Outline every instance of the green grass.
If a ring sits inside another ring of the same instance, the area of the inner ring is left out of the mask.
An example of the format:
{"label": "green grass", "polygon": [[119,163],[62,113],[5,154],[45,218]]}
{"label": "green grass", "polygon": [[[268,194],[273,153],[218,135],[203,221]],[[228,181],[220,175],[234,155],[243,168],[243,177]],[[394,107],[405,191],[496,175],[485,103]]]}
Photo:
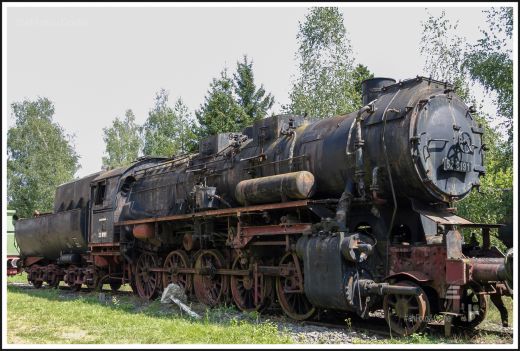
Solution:
{"label": "green grass", "polygon": [[28,283],[26,273],[23,273],[8,277],[7,281],[13,283]]}
{"label": "green grass", "polygon": [[[488,303],[488,311],[485,321],[484,319],[483,325],[490,324],[488,323],[501,325],[501,319],[500,314],[498,310],[494,304],[489,300]],[[504,304],[508,311],[509,311],[508,316],[508,325],[511,326],[513,325],[513,301],[512,297],[503,297]]]}
{"label": "green grass", "polygon": [[202,320],[195,320],[178,314],[177,308],[170,305],[161,305],[159,301],[144,303],[131,296],[112,296],[113,300],[107,304],[99,301],[97,293],[86,293],[79,296],[63,291],[52,289],[29,290],[14,286],[8,286],[7,337],[9,343],[54,344],[93,344],[97,343],[118,344],[245,344],[278,344],[291,342],[289,337],[279,332],[276,325],[269,323],[256,323],[250,320],[239,320],[233,319],[228,322],[218,321],[211,312],[206,314]]}
{"label": "green grass", "polygon": [[[261,322],[256,313],[240,314],[240,319],[228,317],[236,314],[230,307],[220,307],[209,310],[200,321],[179,314],[178,307],[171,305],[163,305],[159,301],[145,302],[132,295],[112,295],[112,300],[106,303],[99,301],[97,293],[85,293],[77,294],[64,290],[45,288],[39,290],[10,285],[7,289],[7,339],[10,344],[170,344],[273,344],[294,343],[285,332],[280,332],[274,323]],[[417,334],[404,338],[396,337],[370,341],[355,339],[352,343],[409,344],[512,343],[512,337],[484,332],[480,332],[472,335],[457,334],[447,338],[436,334]],[[500,314],[494,305],[490,301],[487,318],[482,324],[483,328],[494,325],[501,325]],[[26,274],[22,274],[7,278],[8,282],[27,283]],[[512,326],[513,299],[503,298],[506,306],[510,312],[509,321]],[[131,290],[127,286],[122,290]]]}

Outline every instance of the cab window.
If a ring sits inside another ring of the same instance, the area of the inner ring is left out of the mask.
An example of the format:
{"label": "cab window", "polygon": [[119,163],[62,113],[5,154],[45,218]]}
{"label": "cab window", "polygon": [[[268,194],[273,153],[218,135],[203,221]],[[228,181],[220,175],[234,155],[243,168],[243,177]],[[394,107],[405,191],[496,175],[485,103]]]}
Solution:
{"label": "cab window", "polygon": [[106,183],[104,182],[99,182],[96,187],[96,191],[95,204],[97,205],[102,204],[105,198],[106,194]]}

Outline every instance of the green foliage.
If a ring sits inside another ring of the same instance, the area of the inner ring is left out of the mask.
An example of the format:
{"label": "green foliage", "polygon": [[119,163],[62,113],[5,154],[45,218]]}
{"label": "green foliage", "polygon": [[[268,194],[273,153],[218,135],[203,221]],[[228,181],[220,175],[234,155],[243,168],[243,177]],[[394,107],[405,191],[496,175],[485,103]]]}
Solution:
{"label": "green foliage", "polygon": [[254,81],[253,66],[253,62],[248,60],[247,56],[244,56],[242,61],[237,61],[236,73],[233,73],[233,77],[229,77],[227,69],[222,70],[219,78],[214,78],[211,83],[204,102],[195,113],[197,119],[199,123],[198,136],[203,137],[219,133],[230,132],[239,132],[244,128],[265,117],[274,103],[274,98],[270,93],[266,95],[266,91],[262,84],[258,89]]}
{"label": "green foliage", "polygon": [[506,148],[505,151],[506,163],[512,164],[513,150],[512,151],[513,139],[513,72],[512,49],[513,7],[502,7],[498,8],[492,8],[486,11],[489,30],[482,30],[483,37],[474,45],[470,49],[464,63],[464,67],[468,72],[472,80],[479,83],[485,88],[487,92],[493,92],[495,95],[493,100],[497,108],[497,115],[502,119],[501,126],[506,132],[508,144],[502,145]]}
{"label": "green foliage", "polygon": [[354,88],[357,95],[356,100],[358,102],[356,108],[361,108],[362,102],[362,84],[361,84],[364,80],[374,78],[374,74],[367,68],[369,67],[359,64],[354,68],[352,75]]}
{"label": "green foliage", "polygon": [[175,138],[177,148],[181,154],[195,152],[197,149],[198,143],[197,143],[196,126],[195,122],[188,108],[180,97],[176,101],[173,110],[177,125],[177,132]]}
{"label": "green foliage", "polygon": [[513,71],[511,51],[512,43],[512,7],[507,7],[486,9],[489,30],[482,30],[483,37],[474,44],[468,44],[466,38],[457,35],[458,23],[452,24],[446,17],[444,10],[438,18],[429,14],[427,20],[423,23],[423,32],[420,44],[420,51],[425,59],[425,69],[433,78],[453,82],[456,88],[456,92],[465,100],[470,100],[470,96],[464,96],[461,91],[468,93],[470,84],[479,83],[485,88],[488,94],[494,94],[494,102],[497,108],[497,114],[503,121],[502,126],[508,137],[508,143],[501,146],[506,148],[505,152],[506,162],[512,164],[512,123],[513,101]]}
{"label": "green foliage", "polygon": [[436,17],[428,13],[428,19],[422,22],[423,30],[419,45],[420,51],[424,58],[425,62],[424,68],[431,78],[454,83],[457,80],[464,80],[464,73],[462,69],[462,64],[466,53],[466,49],[464,45],[465,39],[458,35],[458,22],[452,24],[446,17],[445,11],[442,11],[440,16]]}
{"label": "green foliage", "polygon": [[[508,8],[491,9],[487,16],[491,31],[483,31],[484,37],[474,45],[466,45],[467,40],[457,35],[457,24],[453,24],[446,18],[444,10],[439,17],[429,15],[423,26],[420,50],[425,59],[425,69],[433,78],[453,82],[455,87],[455,92],[465,101],[477,106],[470,88],[475,83],[481,83],[489,93],[497,93],[495,101],[499,115],[507,118],[512,115],[512,67],[507,47],[513,43],[507,40],[511,38],[512,14]],[[512,193],[513,176],[512,163],[512,126],[506,124],[509,130],[508,137],[505,141],[500,132],[490,126],[493,120],[474,113],[473,117],[484,127],[484,142],[488,149],[485,156],[486,176],[481,179],[480,193],[475,191],[457,204],[458,214],[475,222],[486,223],[503,223],[512,213],[513,204]],[[496,237],[492,236],[492,243],[503,250],[504,246]],[[498,33],[503,31],[506,35],[499,38]],[[467,237],[470,232],[464,232]]]}
{"label": "green foliage", "polygon": [[104,135],[103,139],[106,146],[106,154],[109,156],[103,157],[103,165],[107,166],[111,169],[128,165],[137,159],[142,145],[142,141],[140,137],[140,127],[135,122],[135,117],[131,109],[126,111],[124,121],[117,118],[114,120],[110,128],[103,128]]}
{"label": "green foliage", "polygon": [[190,116],[188,109],[180,97],[172,109],[168,104],[168,92],[162,88],[156,95],[154,108],[150,110],[148,118],[143,127],[144,137],[144,143],[143,154],[146,156],[163,156],[170,157],[177,154],[181,154],[192,151],[195,145],[194,124]]}
{"label": "green foliage", "polygon": [[297,39],[299,46],[296,56],[299,68],[299,76],[294,80],[292,90],[290,94],[290,105],[284,107],[285,112],[308,115],[312,118],[324,118],[355,110],[360,104],[360,96],[355,85],[360,73],[365,74],[360,67],[357,72],[358,76],[353,75],[353,66],[354,62],[352,48],[343,21],[343,16],[337,7],[315,7],[310,9],[303,23],[299,23],[299,31],[297,35]]}
{"label": "green foliage", "polygon": [[232,78],[228,76],[227,69],[221,71],[220,78],[214,78],[211,83],[210,87],[204,102],[201,106],[199,110],[195,112],[196,117],[200,125],[199,134],[202,137],[224,132],[237,132],[247,125],[250,117],[235,99],[233,92],[234,87]]}
{"label": "green foliage", "polygon": [[73,148],[71,136],[67,135],[58,123],[53,122],[54,106],[52,102],[46,98],[39,98],[34,101],[28,100],[12,103],[11,107],[15,120],[15,126],[9,129],[7,135],[7,180],[8,201],[9,207],[15,209],[19,217],[30,217],[34,210],[45,211],[51,211],[56,187],[73,179],[75,173],[79,168],[78,161],[79,157]]}
{"label": "green foliage", "polygon": [[[484,128],[484,143],[491,146],[489,150],[486,154],[485,163],[487,171],[486,175],[481,179],[481,183],[479,191],[473,191],[465,198],[457,203],[458,215],[469,219],[474,222],[481,223],[504,223],[508,216],[512,216],[513,206],[513,171],[512,167],[502,167],[503,159],[503,150],[498,147],[500,138],[496,130],[492,129],[484,119],[480,118],[480,122]],[[496,237],[497,233],[494,229],[491,238],[492,245],[496,246],[504,252],[506,246]],[[467,229],[464,233],[467,242],[470,238],[471,232]]]}
{"label": "green foliage", "polygon": [[254,82],[253,62],[248,60],[247,56],[245,54],[242,62],[238,61],[237,66],[236,73],[233,74],[234,80],[234,91],[237,97],[237,102],[244,110],[249,117],[248,121],[246,125],[249,125],[258,120],[262,119],[267,115],[267,111],[274,105],[274,97],[270,94],[266,95],[266,91],[262,84],[258,90]]}

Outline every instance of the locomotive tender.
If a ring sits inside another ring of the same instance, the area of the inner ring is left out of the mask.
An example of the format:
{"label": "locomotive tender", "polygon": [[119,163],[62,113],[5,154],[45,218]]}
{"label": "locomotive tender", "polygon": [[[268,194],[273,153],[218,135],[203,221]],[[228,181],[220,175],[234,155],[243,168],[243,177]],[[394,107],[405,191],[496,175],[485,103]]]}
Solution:
{"label": "locomotive tender", "polygon": [[[107,282],[115,290],[127,282],[141,298],[152,299],[171,282],[181,285],[190,297],[210,306],[232,301],[243,311],[261,310],[276,302],[289,317],[299,320],[311,318],[319,310],[349,311],[365,318],[372,311],[382,308],[391,331],[406,336],[423,328],[432,315],[444,315],[447,325],[475,326],[485,318],[489,295],[501,312],[503,323],[507,323],[507,313],[500,296],[512,294],[512,250],[505,255],[490,244],[490,230],[498,225],[473,223],[456,215],[453,204],[479,186],[479,178],[485,174],[483,130],[472,117],[473,110],[462,102],[449,84],[421,77],[400,82],[382,77],[363,81],[363,108],[353,113],[310,122],[297,115],[280,115],[263,119],[239,133],[223,133],[201,140],[198,153],[168,158],[142,158],[128,167],[99,172],[57,188],[53,213],[16,222],[16,239],[28,280],[37,288],[45,282],[54,287],[62,281],[75,290],[84,285],[94,289]],[[481,232],[482,243],[464,243],[461,230],[468,227]]]}

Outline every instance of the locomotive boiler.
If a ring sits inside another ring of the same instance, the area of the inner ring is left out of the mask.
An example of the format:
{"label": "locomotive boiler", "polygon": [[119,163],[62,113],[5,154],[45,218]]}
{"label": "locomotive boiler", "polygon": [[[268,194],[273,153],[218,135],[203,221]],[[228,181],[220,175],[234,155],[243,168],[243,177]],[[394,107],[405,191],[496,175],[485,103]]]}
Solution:
{"label": "locomotive boiler", "polygon": [[[444,315],[446,324],[474,327],[485,318],[489,295],[501,313],[503,323],[507,323],[507,313],[500,296],[512,294],[512,250],[504,254],[490,244],[490,230],[500,225],[473,223],[456,215],[455,203],[480,186],[480,177],[485,176],[483,130],[473,118],[473,111],[455,94],[450,84],[420,77],[399,82],[382,77],[363,81],[363,107],[352,113],[314,121],[295,115],[280,115],[262,119],[239,133],[223,133],[201,140],[198,153],[165,158],[142,158],[128,167],[100,172],[58,187],[54,213],[16,222],[16,237],[29,281],[39,288],[44,281],[55,287],[62,280],[75,290],[84,285],[94,289],[107,282],[115,289],[128,282],[141,298],[152,299],[171,282],[181,285],[190,297],[210,306],[232,301],[243,311],[261,310],[276,304],[290,317],[299,320],[313,318],[318,310],[339,310],[367,317],[371,311],[383,309],[388,326],[397,334],[408,335],[421,329],[433,315]],[[473,240],[465,244],[461,230],[474,230]]]}

